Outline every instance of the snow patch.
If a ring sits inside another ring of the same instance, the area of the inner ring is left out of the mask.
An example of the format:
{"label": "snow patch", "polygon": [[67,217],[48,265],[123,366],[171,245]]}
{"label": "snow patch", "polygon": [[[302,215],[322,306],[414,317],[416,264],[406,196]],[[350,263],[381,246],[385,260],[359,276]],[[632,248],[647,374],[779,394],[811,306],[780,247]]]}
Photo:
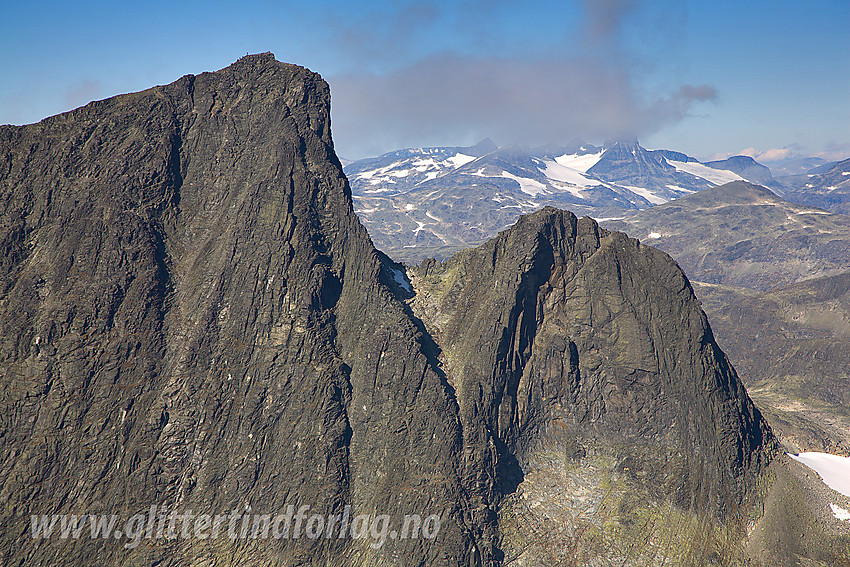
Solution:
{"label": "snow patch", "polygon": [[395,268],[391,267],[390,269],[392,273],[394,279],[403,290],[408,293],[412,293],[412,289],[410,285],[406,280],[404,274],[399,270]]}
{"label": "snow patch", "polygon": [[662,235],[660,233],[656,232],[652,232],[646,237],[649,239],[657,239],[661,238]]}
{"label": "snow patch", "polygon": [[579,172],[585,173],[599,161],[603,153],[603,150],[595,154],[566,154],[554,158],[554,161],[560,165]]}
{"label": "snow patch", "polygon": [[453,167],[457,168],[470,162],[478,158],[471,156],[459,153],[445,160],[450,163]]}
{"label": "snow patch", "polygon": [[544,184],[532,179],[520,177],[514,175],[503,171],[501,177],[516,181],[520,186],[521,191],[532,196],[533,197],[542,193],[547,193],[546,188]]}
{"label": "snow patch", "polygon": [[691,194],[697,192],[692,190],[684,188],[683,187],[672,184],[667,184],[666,186],[670,189],[674,191],[684,192],[687,193]]}
{"label": "snow patch", "polygon": [[830,503],[830,507],[833,513],[834,517],[840,520],[850,521],[850,511],[849,511],[834,504]]}
{"label": "snow patch", "polygon": [[745,181],[745,179],[731,171],[720,169],[715,169],[696,162],[681,162],[668,160],[668,163],[674,167],[677,171],[687,173],[706,180],[717,185],[720,185],[735,181]]}
{"label": "snow patch", "polygon": [[[543,161],[544,168],[540,170],[547,178],[566,183],[579,187],[588,187],[602,185],[600,181],[586,177],[578,170],[551,160]],[[568,191],[578,197],[584,198],[578,189],[572,190],[569,187],[565,187]]]}
{"label": "snow patch", "polygon": [[417,171],[423,172],[427,169],[438,166],[433,158],[429,158],[427,159],[421,159],[415,160],[412,164]]}
{"label": "snow patch", "polygon": [[653,193],[645,188],[637,187],[633,186],[623,185],[623,186],[631,191],[636,194],[644,198],[651,203],[658,205],[667,202],[668,200]]}
{"label": "snow patch", "polygon": [[788,454],[791,458],[805,465],[815,471],[822,479],[827,486],[844,495],[850,497],[850,457],[844,457],[827,453],[811,452],[805,452],[797,455]]}

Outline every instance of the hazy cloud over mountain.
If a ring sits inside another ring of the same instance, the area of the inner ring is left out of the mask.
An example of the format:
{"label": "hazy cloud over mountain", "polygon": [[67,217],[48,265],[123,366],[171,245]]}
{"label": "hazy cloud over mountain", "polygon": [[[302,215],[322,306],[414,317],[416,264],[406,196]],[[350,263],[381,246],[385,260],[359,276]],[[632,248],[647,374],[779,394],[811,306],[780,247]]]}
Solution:
{"label": "hazy cloud over mountain", "polygon": [[364,154],[417,143],[450,143],[455,140],[471,142],[490,135],[500,143],[530,143],[564,142],[578,137],[595,140],[618,136],[646,134],[682,118],[695,103],[716,98],[716,91],[708,85],[685,85],[669,96],[652,101],[644,101],[631,83],[627,73],[583,59],[559,60],[476,59],[449,55],[428,58],[386,75],[349,75],[333,78],[335,137],[345,148],[357,147]]}
{"label": "hazy cloud over mountain", "polygon": [[[354,158],[410,145],[471,143],[490,135],[500,144],[517,143],[537,144],[582,139],[599,141],[612,137],[645,135],[682,119],[697,103],[717,99],[717,91],[710,85],[682,85],[669,92],[647,98],[641,88],[639,74],[645,67],[637,54],[623,49],[624,23],[642,7],[637,0],[586,0],[578,37],[565,37],[558,47],[526,56],[484,57],[455,52],[426,56],[387,72],[349,73],[328,77],[334,93],[334,129],[337,145]],[[356,34],[345,25],[338,36],[353,50],[369,54],[378,46],[408,54],[412,48],[405,38],[415,39],[423,32],[410,22],[433,22],[441,17],[430,4],[428,11],[410,5],[395,14],[394,25],[381,27],[377,36],[368,36],[359,46]],[[498,9],[499,2],[465,3],[466,14]]]}

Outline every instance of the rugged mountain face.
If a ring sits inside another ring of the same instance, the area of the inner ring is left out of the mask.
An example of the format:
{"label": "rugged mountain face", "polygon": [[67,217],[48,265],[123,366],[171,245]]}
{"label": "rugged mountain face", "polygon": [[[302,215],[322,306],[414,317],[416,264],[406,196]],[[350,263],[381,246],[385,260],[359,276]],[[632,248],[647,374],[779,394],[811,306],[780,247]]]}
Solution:
{"label": "rugged mountain face", "polygon": [[[459,253],[443,264],[428,260],[413,272],[414,310],[439,339],[447,375],[460,396],[462,412],[489,413],[488,427],[515,452],[529,451],[546,420],[556,418],[588,436],[612,440],[650,438],[682,455],[725,453],[743,470],[767,436],[758,414],[741,393],[740,383],[716,345],[686,278],[668,256],[623,235],[601,230],[591,218],[578,219],[570,213],[550,208],[520,219],[517,225],[481,247]],[[732,469],[714,469],[702,480],[716,483],[708,492],[734,487]],[[716,446],[714,411],[735,416],[720,446]],[[711,412],[679,412],[684,406],[714,408]],[[728,459],[708,458],[704,464],[722,462]],[[719,505],[725,499],[713,497]]]}
{"label": "rugged mountain face", "polygon": [[759,407],[769,416],[772,426],[789,450],[848,452],[848,427],[846,414],[847,366],[845,328],[847,324],[846,283],[850,262],[850,223],[848,217],[785,201],[764,188],[738,182],[670,202],[611,224],[672,254],[695,284],[695,290],[714,327],[719,344],[729,356]]}
{"label": "rugged mountain face", "polygon": [[682,267],[691,279],[702,282],[765,290],[819,276],[835,274],[850,269],[850,224],[845,216],[785,201],[764,187],[741,182],[735,182],[696,193],[605,224],[609,228],[623,231],[671,254]]}
{"label": "rugged mountain face", "polygon": [[[563,549],[575,550],[575,564],[601,559],[628,561],[660,553],[657,541],[625,550],[628,528],[622,529],[602,551],[590,543],[605,523],[624,526],[650,507],[641,497],[662,498],[663,493],[687,510],[711,508],[731,512],[727,505],[745,495],[748,475],[764,463],[762,449],[771,438],[760,415],[745,396],[739,379],[716,344],[686,278],[668,256],[623,235],[599,229],[594,220],[549,208],[520,219],[516,225],[479,248],[458,253],[445,263],[426,262],[413,272],[414,312],[438,338],[443,366],[452,387],[457,391],[462,417],[484,415],[484,431],[465,430],[465,436],[478,435],[477,445],[491,433],[517,460],[525,476],[517,494],[510,496],[500,515],[508,556],[522,564],[564,562]],[[643,528],[676,529],[664,523],[669,518],[648,520]]]}
{"label": "rugged mountain face", "polygon": [[[330,144],[328,87],[315,73],[278,63],[268,54],[249,57],[218,73],[187,76],[170,85],[102,101],[31,126],[2,128],[2,341],[2,561],[5,565],[63,563],[182,564],[214,558],[219,562],[341,565],[371,562],[445,564],[464,563],[474,545],[490,550],[493,529],[475,508],[489,505],[482,487],[468,483],[464,454],[456,400],[421,345],[422,334],[393,293],[386,267],[354,215],[346,180]],[[424,546],[422,540],[399,541],[390,553],[350,539],[255,540],[151,539],[131,551],[121,541],[84,538],[35,542],[29,536],[31,514],[76,513],[143,514],[154,504],[181,511],[283,513],[287,504],[307,504],[319,514],[339,513],[349,504],[357,513],[444,514],[439,545]]]}
{"label": "rugged mountain face", "polygon": [[[659,505],[698,526],[715,526],[738,516],[772,450],[772,436],[712,336],[686,277],[666,255],[569,213],[545,209],[481,247],[410,273],[375,250],[353,211],[351,193],[330,139],[329,88],[317,75],[264,54],[246,57],[220,72],[185,77],[169,85],[101,101],[28,127],[0,127],[0,374],[0,504],[2,564],[500,565],[516,559],[545,562],[546,549],[518,550],[524,533],[523,502],[548,495],[550,472],[582,485],[593,514],[561,492],[565,527],[590,521],[600,535],[588,552],[599,560],[628,557],[623,536],[636,512]],[[440,514],[441,528],[434,538],[389,539],[382,547],[369,539],[146,538],[129,549],[121,537],[31,539],[31,514],[119,514],[123,519],[161,505],[171,512],[282,514],[287,504],[306,505],[319,514],[390,514],[396,522],[406,514]],[[604,500],[633,493],[646,494],[647,502]],[[685,545],[685,552],[712,548],[701,538]]]}

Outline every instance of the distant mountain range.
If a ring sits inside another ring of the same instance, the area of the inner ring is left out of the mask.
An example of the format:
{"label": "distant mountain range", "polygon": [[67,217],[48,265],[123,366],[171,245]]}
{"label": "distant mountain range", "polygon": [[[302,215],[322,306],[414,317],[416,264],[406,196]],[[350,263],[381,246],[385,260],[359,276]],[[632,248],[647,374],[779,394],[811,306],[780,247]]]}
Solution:
{"label": "distant mountain range", "polygon": [[830,211],[847,215],[850,214],[850,158],[833,164],[811,170],[807,175],[794,178],[794,182],[785,194],[786,199],[807,205],[816,206]]}
{"label": "distant mountain range", "polygon": [[691,279],[713,284],[729,285],[762,291],[816,277],[835,274],[850,269],[850,217],[786,201],[764,187],[744,182],[734,182],[698,193],[614,220],[603,222],[606,228],[623,231],[647,244],[663,250],[675,258]]}
{"label": "distant mountain range", "polygon": [[[513,146],[498,148],[489,138],[474,146],[403,149],[345,165],[354,198],[356,212],[367,227],[377,247],[401,262],[416,263],[428,257],[444,258],[457,250],[480,243],[513,224],[519,216],[549,205],[601,219],[617,218],[732,181],[750,181],[780,194],[810,195],[813,206],[823,206],[830,199],[844,203],[844,190],[832,195],[832,173],[824,172],[813,182],[806,176],[775,178],[770,169],[747,156],[735,156],[720,161],[702,162],[683,153],[670,150],[647,150],[635,139],[610,142],[601,147],[585,144],[557,147],[531,148]],[[825,197],[818,197],[822,184]],[[850,180],[845,174],[839,181]]]}

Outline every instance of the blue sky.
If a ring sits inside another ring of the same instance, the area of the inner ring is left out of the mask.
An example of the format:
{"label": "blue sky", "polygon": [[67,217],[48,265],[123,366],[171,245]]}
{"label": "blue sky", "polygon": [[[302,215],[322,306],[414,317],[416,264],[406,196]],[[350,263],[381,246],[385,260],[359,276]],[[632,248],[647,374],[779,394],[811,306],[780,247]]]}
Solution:
{"label": "blue sky", "polygon": [[566,143],[579,139],[595,144],[614,136],[638,136],[646,147],[677,149],[702,158],[746,152],[766,160],[791,154],[820,155],[833,159],[850,156],[850,0],[701,1],[689,0],[576,0],[515,2],[491,0],[365,2],[361,1],[247,2],[185,0],[174,4],[155,0],[149,3],[111,2],[22,2],[5,6],[0,28],[0,123],[26,124],[98,99],[170,82],[185,74],[221,69],[247,53],[272,51],[278,60],[303,65],[322,74],[332,87],[333,129],[337,153],[353,159],[408,146],[472,144],[489,135],[498,144]]}

